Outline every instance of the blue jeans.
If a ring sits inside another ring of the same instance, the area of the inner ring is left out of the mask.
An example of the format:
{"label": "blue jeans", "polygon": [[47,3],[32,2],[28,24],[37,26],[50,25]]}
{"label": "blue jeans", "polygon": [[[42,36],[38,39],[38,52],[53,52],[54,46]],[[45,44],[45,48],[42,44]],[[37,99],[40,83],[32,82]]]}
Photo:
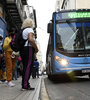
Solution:
{"label": "blue jeans", "polygon": [[17,64],[15,66],[14,73],[14,77],[17,81]]}

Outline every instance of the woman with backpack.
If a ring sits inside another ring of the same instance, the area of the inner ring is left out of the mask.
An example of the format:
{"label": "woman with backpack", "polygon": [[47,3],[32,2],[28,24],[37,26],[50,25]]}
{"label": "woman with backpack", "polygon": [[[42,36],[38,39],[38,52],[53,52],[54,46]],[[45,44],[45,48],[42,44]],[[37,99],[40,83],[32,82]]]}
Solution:
{"label": "woman with backpack", "polygon": [[29,19],[29,18],[25,20],[24,21],[21,28],[23,31],[22,33],[23,39],[27,40],[26,39],[28,40],[26,41],[24,47],[20,52],[21,57],[22,59],[23,65],[22,80],[22,90],[34,90],[34,88],[32,88],[29,82],[29,80],[32,72],[34,57],[34,53],[37,53],[38,52],[38,48],[35,42],[35,34],[33,30],[33,23],[32,19]]}

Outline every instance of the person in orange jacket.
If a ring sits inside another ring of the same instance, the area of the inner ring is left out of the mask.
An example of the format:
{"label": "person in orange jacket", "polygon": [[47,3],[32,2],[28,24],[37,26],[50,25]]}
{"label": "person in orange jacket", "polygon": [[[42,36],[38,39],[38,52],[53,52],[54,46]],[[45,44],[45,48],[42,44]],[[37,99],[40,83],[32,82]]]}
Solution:
{"label": "person in orange jacket", "polygon": [[14,52],[13,54],[13,51],[10,46],[11,45],[9,45],[14,34],[14,30],[12,29],[10,29],[9,32],[9,36],[5,38],[3,46],[3,48],[5,51],[5,55],[6,65],[6,69],[7,81],[8,81],[7,85],[11,87],[15,86],[14,82],[13,84],[12,82],[12,78],[14,71],[17,57],[15,54]]}

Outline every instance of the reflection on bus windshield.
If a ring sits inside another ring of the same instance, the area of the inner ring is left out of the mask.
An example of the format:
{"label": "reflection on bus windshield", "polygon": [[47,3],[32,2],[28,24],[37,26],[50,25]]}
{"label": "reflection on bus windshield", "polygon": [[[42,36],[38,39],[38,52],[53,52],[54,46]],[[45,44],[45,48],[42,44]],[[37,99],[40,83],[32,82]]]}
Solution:
{"label": "reflection on bus windshield", "polygon": [[[58,49],[65,50],[70,50],[74,51],[79,50],[90,49],[90,23],[63,23],[61,24],[57,24],[56,27],[56,46]],[[84,29],[81,28],[84,27]],[[82,37],[86,36],[85,37],[85,38]]]}

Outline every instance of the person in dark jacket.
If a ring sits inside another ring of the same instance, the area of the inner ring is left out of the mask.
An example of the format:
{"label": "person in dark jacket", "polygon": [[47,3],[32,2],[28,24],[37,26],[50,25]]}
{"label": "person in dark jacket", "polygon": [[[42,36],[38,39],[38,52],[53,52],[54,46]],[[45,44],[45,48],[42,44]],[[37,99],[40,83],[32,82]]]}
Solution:
{"label": "person in dark jacket", "polygon": [[38,63],[37,59],[35,59],[34,64],[36,71],[36,75],[38,79],[39,77],[39,61]]}

